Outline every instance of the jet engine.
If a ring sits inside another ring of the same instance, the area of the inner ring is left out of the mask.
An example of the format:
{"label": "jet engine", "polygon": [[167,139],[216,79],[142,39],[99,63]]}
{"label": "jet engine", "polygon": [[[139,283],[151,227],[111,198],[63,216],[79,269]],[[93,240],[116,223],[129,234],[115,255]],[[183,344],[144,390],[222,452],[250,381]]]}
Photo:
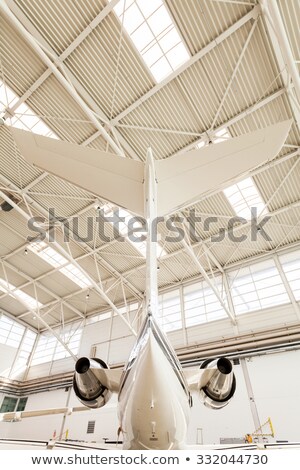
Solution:
{"label": "jet engine", "polygon": [[220,409],[224,407],[229,403],[235,392],[236,388],[236,381],[235,376],[232,370],[232,365],[231,361],[224,357],[214,360],[207,360],[199,367],[202,369],[211,368],[215,368],[205,386],[200,389],[200,398],[204,405],[212,409]]}
{"label": "jet engine", "polygon": [[111,397],[112,393],[105,385],[103,382],[103,374],[101,374],[101,370],[109,368],[105,362],[98,358],[90,359],[83,357],[76,362],[73,380],[73,387],[76,395],[82,404],[90,408],[99,408],[104,406],[108,402]]}

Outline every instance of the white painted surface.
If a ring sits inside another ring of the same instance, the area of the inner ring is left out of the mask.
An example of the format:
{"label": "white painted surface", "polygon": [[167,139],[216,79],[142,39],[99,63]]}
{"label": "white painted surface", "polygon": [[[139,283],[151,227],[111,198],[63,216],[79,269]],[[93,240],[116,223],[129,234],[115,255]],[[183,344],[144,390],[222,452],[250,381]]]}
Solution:
{"label": "white painted surface", "polygon": [[[20,439],[25,438],[37,440],[42,439],[50,439],[53,435],[54,431],[59,432],[62,420],[62,416],[55,415],[57,416],[49,416],[45,419],[44,417],[29,418],[18,423],[0,423],[0,434],[1,438],[7,438],[14,437]],[[65,406],[67,398],[67,393],[63,390],[54,390],[56,391],[46,392],[34,395],[29,395],[26,407],[27,410],[34,410],[44,408],[52,408]]]}
{"label": "white painted surface", "polygon": [[300,441],[300,376],[299,372],[300,356],[300,351],[291,351],[285,353],[258,357],[252,360],[247,363],[257,407],[261,422],[266,420],[270,416],[274,426],[276,439],[281,440],[289,440]]}
{"label": "white painted surface", "polygon": [[[299,441],[300,437],[299,427],[300,417],[300,376],[296,373],[299,369],[300,351],[292,351],[252,358],[247,364],[260,420],[262,424],[270,416],[273,422],[275,430],[275,439],[295,441]],[[203,444],[220,443],[220,438],[229,437],[243,437],[246,433],[255,431],[241,366],[234,366],[234,370],[237,380],[237,390],[235,396],[229,405],[222,410],[215,411],[205,408],[195,395],[188,432],[188,444],[197,444],[197,428],[203,429]],[[66,418],[66,428],[70,429],[69,439],[76,439],[101,442],[104,437],[116,440],[118,425],[116,409],[116,398],[114,397],[103,409],[75,414]],[[47,439],[52,436],[54,430],[59,432],[62,421],[62,415],[52,417],[27,419],[20,423],[0,423],[0,437],[18,438]],[[29,396],[28,404],[26,409],[33,409],[65,406],[68,394],[63,390],[58,390]],[[88,420],[96,420],[95,434],[89,436],[86,432]],[[72,391],[69,407],[78,406],[79,402]]]}
{"label": "white painted surface", "polygon": [[[96,346],[96,356],[102,359],[112,365],[126,362],[128,358],[135,339],[126,326],[119,317],[113,316],[113,324],[111,329],[111,319],[104,320],[84,326],[83,333],[79,350],[78,357],[86,356],[90,357],[92,347]],[[279,327],[297,323],[298,319],[293,306],[289,304],[246,314],[237,315],[237,328],[239,333],[244,334],[251,333],[261,330],[270,330],[275,327]],[[232,324],[229,319],[225,318],[220,320],[207,323],[203,323],[186,329],[187,344],[191,346],[196,345],[213,340],[218,341],[224,338],[236,336],[236,332]],[[31,367],[27,379],[31,379],[64,372],[68,372],[74,368],[74,359],[68,358],[56,361],[38,365]],[[168,333],[168,337],[174,348],[181,348],[185,346],[185,338],[184,331],[182,329]],[[132,319],[135,313],[131,313]]]}

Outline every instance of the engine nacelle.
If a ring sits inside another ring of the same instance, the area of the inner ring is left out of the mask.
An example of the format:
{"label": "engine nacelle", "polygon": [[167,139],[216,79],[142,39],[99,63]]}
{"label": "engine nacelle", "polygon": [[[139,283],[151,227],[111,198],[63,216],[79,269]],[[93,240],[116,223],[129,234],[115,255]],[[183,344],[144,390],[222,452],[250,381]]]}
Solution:
{"label": "engine nacelle", "polygon": [[236,388],[236,381],[235,376],[232,370],[232,363],[225,356],[215,360],[207,360],[199,367],[203,369],[208,368],[217,368],[212,374],[210,378],[204,387],[200,389],[200,398],[204,405],[212,409],[220,409],[224,407],[229,403],[235,392]]}
{"label": "engine nacelle", "polygon": [[76,362],[73,380],[73,387],[76,395],[82,404],[90,408],[99,408],[104,406],[108,402],[111,397],[112,393],[100,380],[98,371],[102,369],[109,369],[106,363],[98,358],[90,359],[83,357]]}

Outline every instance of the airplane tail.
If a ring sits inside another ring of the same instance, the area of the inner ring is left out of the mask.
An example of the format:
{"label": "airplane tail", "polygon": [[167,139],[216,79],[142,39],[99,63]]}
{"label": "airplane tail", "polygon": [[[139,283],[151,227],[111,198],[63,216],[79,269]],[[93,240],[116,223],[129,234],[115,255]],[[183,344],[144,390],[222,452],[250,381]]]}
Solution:
{"label": "airplane tail", "polygon": [[[194,202],[202,196],[230,184],[254,168],[259,166],[274,158],[278,153],[285,141],[291,126],[291,121],[287,120],[255,132],[230,139],[221,143],[190,151],[162,160],[155,160],[155,167],[158,186],[158,216],[165,216],[175,212]],[[41,169],[64,179],[96,195],[137,215],[144,216],[144,163],[121,157],[116,155],[66,142],[56,140],[11,127],[12,135],[22,156],[29,162]]]}

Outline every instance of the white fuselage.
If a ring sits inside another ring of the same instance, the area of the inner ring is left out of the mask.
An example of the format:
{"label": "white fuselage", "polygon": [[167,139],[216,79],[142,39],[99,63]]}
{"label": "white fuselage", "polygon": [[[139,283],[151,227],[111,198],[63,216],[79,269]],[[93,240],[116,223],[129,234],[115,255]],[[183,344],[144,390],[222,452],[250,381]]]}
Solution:
{"label": "white fuselage", "polygon": [[123,434],[124,449],[178,449],[183,447],[186,435],[189,415],[190,397],[182,370],[174,351],[154,320],[158,310],[157,273],[157,243],[155,231],[155,221],[157,214],[157,184],[154,161],[151,149],[148,148],[144,177],[144,206],[147,223],[146,288],[146,317],[144,325],[125,369],[118,397],[120,426]]}
{"label": "white fuselage", "polygon": [[174,366],[164,346],[159,343],[150,327],[147,333],[139,340],[143,343],[139,349],[137,356],[132,358],[125,371],[123,381],[119,395],[119,416],[123,437],[124,449],[183,449],[186,436],[190,410],[189,395],[184,378],[180,370]]}

